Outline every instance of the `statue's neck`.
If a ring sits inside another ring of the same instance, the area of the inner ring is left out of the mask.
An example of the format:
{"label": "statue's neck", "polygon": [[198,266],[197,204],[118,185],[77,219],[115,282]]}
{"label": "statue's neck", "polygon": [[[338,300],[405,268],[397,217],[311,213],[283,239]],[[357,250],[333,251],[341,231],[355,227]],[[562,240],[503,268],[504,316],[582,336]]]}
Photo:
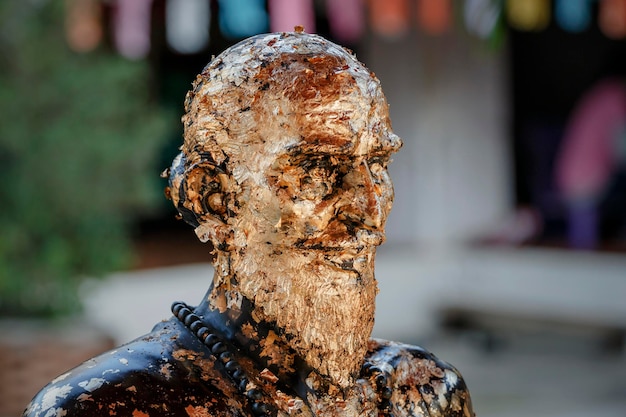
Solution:
{"label": "statue's neck", "polygon": [[302,383],[311,371],[303,362],[294,350],[289,347],[278,334],[274,324],[262,318],[249,299],[241,298],[241,308],[232,308],[221,311],[212,306],[211,298],[215,293],[213,284],[201,303],[193,310],[219,337],[233,345],[236,349],[255,362],[259,371],[266,368],[279,378],[282,384],[291,387],[301,398],[306,398],[307,389]]}
{"label": "statue's neck", "polygon": [[222,335],[241,347],[255,346],[250,351],[251,357],[277,374],[282,379],[303,382],[312,369],[330,384],[343,388],[353,385],[365,355],[374,319],[374,300],[377,290],[373,272],[373,251],[349,259],[337,257],[329,263],[327,254],[320,259],[319,253],[282,253],[280,257],[265,253],[253,258],[233,258],[222,255],[216,258],[214,282],[198,310]]}

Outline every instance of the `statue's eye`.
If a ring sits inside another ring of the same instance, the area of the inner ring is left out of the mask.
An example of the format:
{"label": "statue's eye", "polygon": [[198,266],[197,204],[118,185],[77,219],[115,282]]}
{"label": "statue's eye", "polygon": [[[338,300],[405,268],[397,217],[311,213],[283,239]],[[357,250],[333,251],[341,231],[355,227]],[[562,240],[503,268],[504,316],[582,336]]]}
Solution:
{"label": "statue's eye", "polygon": [[210,181],[206,181],[203,183],[204,193],[204,194],[209,193],[214,193],[219,191],[220,189],[220,184],[217,180],[212,178]]}
{"label": "statue's eye", "polygon": [[301,178],[300,183],[300,198],[309,200],[318,199],[323,199],[332,192],[333,186],[336,180],[336,174],[334,169],[324,166],[317,166],[308,169]]}
{"label": "statue's eye", "polygon": [[326,199],[334,194],[334,190],[341,189],[344,175],[349,171],[350,163],[331,156],[331,157],[322,158],[317,155],[299,155],[298,159],[285,160],[275,163],[272,167],[275,173],[269,177],[270,184],[288,195],[292,201],[305,200],[309,201]]}
{"label": "statue's eye", "polygon": [[370,169],[370,171],[374,170],[379,171],[386,169],[389,162],[389,157],[383,156],[376,156],[369,159],[368,159],[367,163]]}

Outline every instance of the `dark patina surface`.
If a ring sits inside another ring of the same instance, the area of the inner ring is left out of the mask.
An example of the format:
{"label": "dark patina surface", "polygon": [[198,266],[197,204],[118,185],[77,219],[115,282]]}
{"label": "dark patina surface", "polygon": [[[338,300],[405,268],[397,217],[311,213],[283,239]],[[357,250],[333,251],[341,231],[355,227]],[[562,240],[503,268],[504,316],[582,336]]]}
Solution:
{"label": "dark patina surface", "polygon": [[[191,416],[313,415],[304,394],[311,389],[297,381],[311,371],[298,367],[299,359],[291,352],[286,352],[268,323],[256,323],[249,317],[240,321],[244,328],[251,326],[262,329],[253,342],[241,333],[224,330],[223,324],[214,323],[222,329],[219,333],[201,317],[197,317],[204,326],[197,325],[179,310],[179,316],[160,323],[148,334],[134,341],[92,359],[58,377],[41,391],[28,406],[23,416],[31,417],[72,416]],[[421,348],[392,342],[372,340],[358,378],[363,402],[375,401],[378,415],[449,417],[466,417],[472,415],[469,394],[460,374],[452,367]],[[277,366],[280,361],[287,367]]]}

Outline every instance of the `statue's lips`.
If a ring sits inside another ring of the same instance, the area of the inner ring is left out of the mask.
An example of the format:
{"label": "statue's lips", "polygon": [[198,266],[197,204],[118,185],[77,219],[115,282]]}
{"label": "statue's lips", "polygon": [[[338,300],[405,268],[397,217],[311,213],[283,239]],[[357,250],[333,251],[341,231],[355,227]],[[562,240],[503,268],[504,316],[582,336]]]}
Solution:
{"label": "statue's lips", "polygon": [[356,241],[365,245],[366,246],[379,246],[385,242],[385,235],[384,231],[373,230],[367,229],[361,229],[357,231],[356,237]]}

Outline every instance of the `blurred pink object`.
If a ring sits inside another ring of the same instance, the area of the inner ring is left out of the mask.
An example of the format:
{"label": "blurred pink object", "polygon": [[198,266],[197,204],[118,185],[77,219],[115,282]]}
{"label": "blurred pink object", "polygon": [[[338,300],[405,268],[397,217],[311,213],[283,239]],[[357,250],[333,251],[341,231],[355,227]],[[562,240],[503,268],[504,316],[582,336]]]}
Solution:
{"label": "blurred pink object", "polygon": [[563,140],[561,153],[557,162],[556,181],[558,186],[565,198],[569,200],[594,199],[598,198],[604,190],[609,181],[618,161],[617,143],[618,135],[626,122],[626,95],[623,81],[615,79],[611,79],[600,82],[584,95],[577,105],[568,123]]}
{"label": "blurred pink object", "polygon": [[431,35],[440,35],[448,31],[452,22],[452,6],[450,0],[417,0],[417,22],[423,31]]}
{"label": "blurred pink object", "polygon": [[532,207],[523,206],[518,208],[512,213],[500,224],[484,238],[484,242],[488,244],[493,244],[507,246],[521,245],[530,241],[538,237],[541,233],[543,229],[543,220],[538,210]]}
{"label": "blurred pink object", "polygon": [[598,16],[600,29],[608,38],[618,39],[626,37],[626,0],[603,0],[599,2],[599,9]]}
{"label": "blurred pink object", "polygon": [[563,195],[569,218],[568,231],[568,239],[572,247],[580,249],[593,249],[597,247],[599,234],[599,216],[598,209],[599,203],[619,163],[619,140],[626,121],[626,96],[623,82],[615,78],[600,82],[584,95],[576,107],[568,124],[563,141],[562,150],[557,163],[556,182]]}
{"label": "blurred pink object", "polygon": [[273,32],[290,32],[294,31],[294,27],[298,25],[303,26],[306,33],[315,33],[315,13],[313,4],[313,0],[268,0],[268,6],[270,17],[270,30]]}
{"label": "blurred pink object", "polygon": [[326,0],[327,16],[329,23],[331,33],[339,42],[353,43],[357,42],[361,37],[365,31],[365,23],[364,0],[344,0],[340,1],[334,0]]}
{"label": "blurred pink object", "polygon": [[370,17],[372,28],[377,34],[387,38],[396,39],[407,34],[410,28],[409,19],[409,5],[407,0],[369,0],[370,12]]}
{"label": "blurred pink object", "polygon": [[115,45],[120,54],[129,59],[140,59],[146,57],[150,50],[150,29],[152,0],[116,0],[113,19],[114,37]]}

